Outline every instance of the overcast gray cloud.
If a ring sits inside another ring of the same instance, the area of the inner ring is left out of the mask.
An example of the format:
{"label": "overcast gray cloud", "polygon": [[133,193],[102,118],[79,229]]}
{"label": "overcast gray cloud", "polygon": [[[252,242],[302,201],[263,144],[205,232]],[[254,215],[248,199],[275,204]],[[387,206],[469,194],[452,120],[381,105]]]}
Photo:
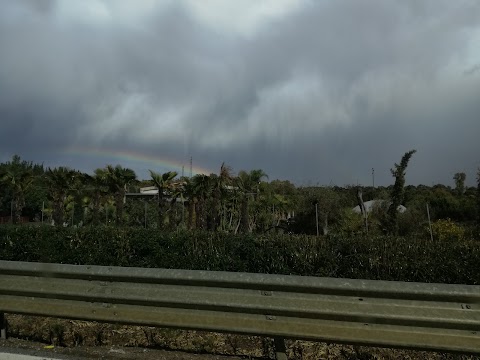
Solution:
{"label": "overcast gray cloud", "polygon": [[159,171],[176,170],[174,163],[188,167],[192,155],[195,169],[217,171],[223,161],[237,169],[261,168],[273,178],[290,179],[298,183],[343,184],[357,183],[370,184],[371,169],[375,168],[378,183],[391,184],[389,170],[408,149],[418,150],[410,165],[407,180],[412,184],[451,183],[454,172],[465,171],[471,184],[480,161],[480,71],[480,2],[474,0],[442,1],[328,0],[202,1],[184,0],[144,1],[70,0],[0,0],[0,160],[6,160],[14,153],[49,166],[66,165],[88,171],[108,163],[117,163],[134,168],[143,177],[148,167]]}

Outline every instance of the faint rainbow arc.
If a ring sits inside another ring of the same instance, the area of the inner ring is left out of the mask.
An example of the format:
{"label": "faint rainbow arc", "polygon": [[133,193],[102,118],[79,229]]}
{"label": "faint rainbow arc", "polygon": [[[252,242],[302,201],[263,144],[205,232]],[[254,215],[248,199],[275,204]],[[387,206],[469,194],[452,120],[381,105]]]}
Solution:
{"label": "faint rainbow arc", "polygon": [[[167,171],[172,170],[176,171],[180,173],[183,167],[186,175],[189,175],[190,171],[190,160],[189,158],[186,164],[178,160],[170,159],[163,157],[159,157],[151,155],[148,155],[133,151],[121,151],[109,149],[89,148],[76,147],[68,149],[65,153],[70,155],[79,156],[98,156],[115,160],[120,162],[120,166],[122,161],[127,161],[152,165],[151,170],[158,171],[154,166],[157,166],[166,169]],[[209,174],[213,172],[206,168],[195,165],[192,165],[192,174]]]}

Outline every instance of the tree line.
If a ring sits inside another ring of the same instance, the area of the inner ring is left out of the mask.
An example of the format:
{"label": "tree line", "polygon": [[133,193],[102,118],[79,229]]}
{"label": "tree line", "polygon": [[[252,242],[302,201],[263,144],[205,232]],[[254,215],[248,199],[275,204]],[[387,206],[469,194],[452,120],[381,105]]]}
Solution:
{"label": "tree line", "polygon": [[[175,171],[160,173],[150,170],[150,179],[140,181],[132,169],[110,165],[97,169],[91,175],[66,167],[49,168],[22,159],[16,155],[9,161],[0,164],[0,215],[4,222],[20,223],[23,219],[28,222],[53,224],[57,226],[137,226],[169,230],[180,228],[241,233],[285,232],[326,235],[330,233],[353,234],[367,233],[371,234],[392,233],[402,235],[425,235],[429,223],[440,228],[454,227],[476,233],[480,224],[480,170],[477,179],[478,188],[465,186],[466,177],[465,173],[456,173],[453,178],[454,185],[416,186],[406,185],[406,168],[416,150],[410,150],[392,170],[393,184],[387,187],[329,186],[296,186],[288,180],[269,180],[267,174],[261,169],[235,172],[226,164],[221,165],[218,174],[199,174],[192,177],[179,177]],[[155,188],[159,192],[154,196],[141,195],[139,189],[148,186]],[[363,205],[366,200],[378,200],[375,207],[368,212]],[[408,209],[404,214],[397,211],[399,205],[405,205]],[[360,214],[351,210],[357,204],[360,209]]]}

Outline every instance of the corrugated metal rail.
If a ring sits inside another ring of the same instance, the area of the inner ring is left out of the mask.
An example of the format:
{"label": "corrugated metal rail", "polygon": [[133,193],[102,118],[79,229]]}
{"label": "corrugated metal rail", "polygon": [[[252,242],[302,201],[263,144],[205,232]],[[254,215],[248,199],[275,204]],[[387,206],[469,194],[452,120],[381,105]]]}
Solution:
{"label": "corrugated metal rail", "polygon": [[278,338],[289,338],[375,346],[473,353],[480,353],[480,286],[396,282],[220,272],[90,266],[0,261],[0,313],[14,313],[141,325],[261,335]]}

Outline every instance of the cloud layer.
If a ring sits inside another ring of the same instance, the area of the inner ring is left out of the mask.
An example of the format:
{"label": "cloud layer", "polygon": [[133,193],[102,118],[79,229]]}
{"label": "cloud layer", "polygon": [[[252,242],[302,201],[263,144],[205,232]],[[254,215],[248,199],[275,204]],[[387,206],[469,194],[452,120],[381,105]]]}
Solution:
{"label": "cloud layer", "polygon": [[[281,0],[222,2],[211,0],[200,6],[194,1],[135,1],[0,0],[0,154],[5,160],[15,153],[50,166],[67,165],[87,171],[116,160],[107,157],[71,155],[74,149],[94,149],[136,153],[173,159],[187,167],[191,155],[197,165],[216,172],[223,161],[238,169],[262,168],[273,178],[285,178],[301,183],[370,184],[371,169],[375,168],[378,183],[391,184],[389,170],[409,148],[418,149],[408,172],[408,183],[451,183],[454,172],[465,171],[471,184],[480,161],[480,103],[477,98],[480,91],[480,3],[476,1],[389,1],[379,0],[299,1]],[[150,164],[125,161],[122,165],[133,167],[143,176]]]}

